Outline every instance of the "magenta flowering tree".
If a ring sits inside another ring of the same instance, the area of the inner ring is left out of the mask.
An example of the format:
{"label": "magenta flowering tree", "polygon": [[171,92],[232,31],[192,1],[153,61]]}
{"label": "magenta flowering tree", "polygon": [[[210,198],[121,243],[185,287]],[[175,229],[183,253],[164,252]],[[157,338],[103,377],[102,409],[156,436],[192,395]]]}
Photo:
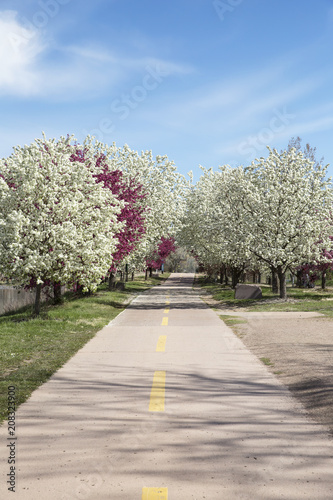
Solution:
{"label": "magenta flowering tree", "polygon": [[175,239],[172,237],[166,237],[168,238],[162,236],[160,241],[157,246],[157,247],[150,257],[146,259],[146,264],[147,268],[146,275],[148,270],[151,272],[153,270],[160,269],[168,256],[172,253],[176,251]]}
{"label": "magenta flowering tree", "polygon": [[[145,219],[145,206],[144,201],[147,195],[144,191],[142,184],[132,177],[125,176],[121,170],[110,170],[105,154],[100,154],[94,158],[96,166],[97,172],[94,176],[97,183],[101,183],[105,189],[109,189],[113,196],[116,196],[119,201],[122,202],[122,207],[117,220],[122,223],[122,229],[114,234],[117,241],[116,249],[112,255],[112,264],[109,270],[109,284],[110,288],[113,286],[114,278],[117,268],[124,260],[129,255],[136,249],[138,243],[142,238],[146,232]],[[84,147],[77,146],[76,154],[72,156],[73,160],[86,163],[92,160],[86,158]]]}
{"label": "magenta flowering tree", "polygon": [[[327,272],[333,270],[333,248],[329,250],[325,249],[322,250],[322,260],[318,262],[310,263],[305,263],[297,268],[298,282],[298,286],[302,286],[313,285],[317,279],[321,279],[321,288],[324,289],[326,288],[326,284]],[[333,241],[333,237],[331,235],[330,240]]]}

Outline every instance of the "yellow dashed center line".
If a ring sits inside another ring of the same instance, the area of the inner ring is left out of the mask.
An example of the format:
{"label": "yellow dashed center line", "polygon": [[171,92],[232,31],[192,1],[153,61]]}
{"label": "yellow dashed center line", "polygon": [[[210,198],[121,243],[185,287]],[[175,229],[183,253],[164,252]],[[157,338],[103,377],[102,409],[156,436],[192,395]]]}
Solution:
{"label": "yellow dashed center line", "polygon": [[160,336],[157,343],[156,352],[164,352],[165,350],[165,348],[167,336]]}
{"label": "yellow dashed center line", "polygon": [[164,311],[165,314],[168,314],[170,310],[170,308],[166,308]]}
{"label": "yellow dashed center line", "polygon": [[148,488],[144,487],[142,490],[142,500],[168,500],[168,489],[166,488]]}
{"label": "yellow dashed center line", "polygon": [[165,305],[169,305],[170,303],[170,301],[168,299],[165,303],[167,304]]}
{"label": "yellow dashed center line", "polygon": [[168,317],[163,317],[162,321],[161,326],[167,326],[168,324]]}
{"label": "yellow dashed center line", "polygon": [[151,391],[149,409],[149,411],[158,412],[164,411],[165,403],[165,387],[166,371],[155,371],[153,379],[153,383]]}

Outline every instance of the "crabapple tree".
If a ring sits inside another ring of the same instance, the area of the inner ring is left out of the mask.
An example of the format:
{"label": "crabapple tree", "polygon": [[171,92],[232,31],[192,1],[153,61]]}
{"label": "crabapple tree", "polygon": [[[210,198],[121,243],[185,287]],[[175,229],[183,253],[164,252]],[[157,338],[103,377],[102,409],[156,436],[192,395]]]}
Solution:
{"label": "crabapple tree", "polygon": [[286,298],[286,272],[288,268],[299,265],[305,261],[312,261],[320,259],[323,249],[329,245],[331,229],[329,222],[333,198],[330,178],[326,179],[327,167],[317,164],[295,148],[280,153],[276,150],[269,149],[269,154],[267,158],[256,159],[250,166],[245,169],[242,179],[234,189],[234,193],[238,193],[236,201],[241,207],[241,216],[242,224],[238,227],[243,227],[249,236],[249,250],[261,261],[277,271],[280,284],[280,298]]}
{"label": "crabapple tree", "polygon": [[117,218],[124,204],[100,183],[96,182],[95,176],[103,173],[103,168],[73,160],[72,156],[75,152],[75,146],[71,144],[72,137],[49,140],[44,137],[27,146],[14,148],[13,155],[0,161],[0,269],[2,274],[14,279],[21,286],[29,285],[33,281],[37,286],[35,313],[39,314],[40,289],[46,281],[56,282],[63,285],[77,282],[87,290],[94,290],[112,264],[112,256],[116,250],[118,241],[115,235],[121,230],[123,223]]}

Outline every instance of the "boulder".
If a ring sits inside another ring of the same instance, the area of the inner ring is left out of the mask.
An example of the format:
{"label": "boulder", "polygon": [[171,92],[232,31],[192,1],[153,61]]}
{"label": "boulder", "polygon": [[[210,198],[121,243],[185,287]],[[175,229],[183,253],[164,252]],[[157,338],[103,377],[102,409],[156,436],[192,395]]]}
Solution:
{"label": "boulder", "polygon": [[260,287],[256,285],[244,284],[238,284],[236,285],[235,294],[235,299],[261,299],[262,297],[262,291]]}

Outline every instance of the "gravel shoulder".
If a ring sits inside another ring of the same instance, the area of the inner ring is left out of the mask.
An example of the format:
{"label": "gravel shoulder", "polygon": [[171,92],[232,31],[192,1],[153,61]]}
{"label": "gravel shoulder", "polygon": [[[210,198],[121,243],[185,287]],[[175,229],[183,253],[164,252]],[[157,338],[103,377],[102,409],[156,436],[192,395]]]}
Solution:
{"label": "gravel shoulder", "polygon": [[218,309],[217,314],[231,316],[235,323],[229,325],[242,341],[248,349],[260,359],[264,358],[268,369],[284,383],[292,393],[303,405],[310,418],[322,425],[328,430],[329,434],[333,436],[333,320],[318,313],[286,312],[251,312],[236,308],[231,310],[222,307],[218,307],[218,303],[205,295],[202,299],[210,306]]}

